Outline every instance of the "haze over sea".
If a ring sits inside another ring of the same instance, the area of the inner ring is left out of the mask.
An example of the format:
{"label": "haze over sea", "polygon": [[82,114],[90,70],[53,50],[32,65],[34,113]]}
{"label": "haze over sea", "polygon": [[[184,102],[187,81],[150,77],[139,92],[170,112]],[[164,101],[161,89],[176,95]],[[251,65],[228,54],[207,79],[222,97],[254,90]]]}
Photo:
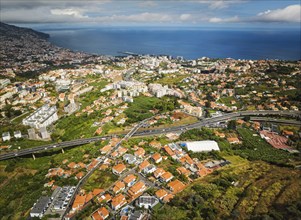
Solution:
{"label": "haze over sea", "polygon": [[78,51],[82,51],[90,53],[109,55],[121,55],[120,51],[127,51],[140,54],[153,54],[157,55],[162,54],[176,56],[182,56],[187,59],[196,59],[204,56],[212,58],[255,59],[272,59],[295,60],[301,59],[300,49],[301,45],[300,34],[299,30],[293,29],[247,29],[231,30],[199,29],[151,28],[115,28],[109,27],[105,28],[86,29],[40,30],[50,34],[50,41],[56,45]]}

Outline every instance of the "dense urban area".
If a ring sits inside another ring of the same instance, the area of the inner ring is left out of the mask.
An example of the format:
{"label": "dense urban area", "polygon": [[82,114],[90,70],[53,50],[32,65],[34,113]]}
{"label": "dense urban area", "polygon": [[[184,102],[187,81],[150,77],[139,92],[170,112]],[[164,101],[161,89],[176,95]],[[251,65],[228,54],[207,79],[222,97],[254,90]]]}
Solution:
{"label": "dense urban area", "polygon": [[92,55],[57,47],[47,41],[48,35],[31,30],[0,23],[0,136],[0,219],[120,219],[124,220],[161,219],[299,219],[301,215],[301,128],[301,68],[301,61],[212,59],[207,57],[191,60],[165,55],[143,55],[126,52],[116,57]]}

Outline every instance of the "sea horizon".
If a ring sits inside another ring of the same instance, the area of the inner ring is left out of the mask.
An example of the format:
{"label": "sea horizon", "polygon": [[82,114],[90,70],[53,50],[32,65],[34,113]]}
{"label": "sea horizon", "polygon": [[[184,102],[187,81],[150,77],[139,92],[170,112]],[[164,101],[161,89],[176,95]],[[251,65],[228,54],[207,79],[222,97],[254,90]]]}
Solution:
{"label": "sea horizon", "polygon": [[301,59],[300,50],[301,45],[300,38],[300,33],[294,29],[275,29],[249,28],[239,29],[193,28],[183,28],[179,29],[174,27],[167,28],[157,27],[103,27],[91,28],[50,29],[37,29],[50,35],[49,41],[58,46],[78,51],[101,55],[120,56],[120,51],[128,51],[133,53],[142,54],[181,56],[187,59],[196,59],[201,57],[220,58],[249,59],[257,60],[264,59],[297,60]]}

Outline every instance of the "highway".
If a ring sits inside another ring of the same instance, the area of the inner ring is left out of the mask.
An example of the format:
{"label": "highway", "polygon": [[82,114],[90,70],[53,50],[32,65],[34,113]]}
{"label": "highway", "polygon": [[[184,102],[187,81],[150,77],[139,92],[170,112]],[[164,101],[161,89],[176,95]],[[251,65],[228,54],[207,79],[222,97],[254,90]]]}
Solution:
{"label": "highway", "polygon": [[[149,118],[142,121],[127,134],[125,138],[132,136],[136,136],[155,135],[167,133],[172,132],[179,132],[192,129],[211,125],[217,123],[244,117],[245,116],[254,116],[258,117],[274,115],[296,117],[300,120],[301,116],[301,111],[277,111],[265,110],[263,111],[244,111],[231,113],[227,113],[223,115],[215,117],[202,119],[202,120],[192,124],[185,125],[174,127],[141,131],[138,130]],[[68,147],[81,145],[97,141],[109,139],[112,137],[110,136],[97,136],[95,137],[80,139],[52,144],[45,145],[37,147],[25,149],[21,150],[0,155],[0,161],[10,159],[16,157],[47,151],[55,149],[62,149]],[[281,123],[288,122],[292,122],[292,120],[275,119],[277,120],[273,122]],[[294,124],[300,125],[299,121],[295,121]]]}

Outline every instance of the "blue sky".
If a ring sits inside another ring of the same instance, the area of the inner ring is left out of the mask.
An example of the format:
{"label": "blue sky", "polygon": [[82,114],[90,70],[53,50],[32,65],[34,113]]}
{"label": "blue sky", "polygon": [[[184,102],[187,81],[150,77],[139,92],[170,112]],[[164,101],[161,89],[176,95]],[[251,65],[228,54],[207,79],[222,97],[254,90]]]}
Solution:
{"label": "blue sky", "polygon": [[141,1],[115,0],[89,1],[55,0],[51,1],[35,0],[0,0],[1,15],[0,20],[7,23],[20,24],[24,26],[53,26],[57,27],[62,26],[68,26],[72,27],[81,26],[150,26],[215,27],[228,27],[249,28],[256,27],[265,28],[274,27],[284,28],[289,27],[300,28],[301,16],[301,9],[300,0],[219,0],[177,1],[167,0]]}

